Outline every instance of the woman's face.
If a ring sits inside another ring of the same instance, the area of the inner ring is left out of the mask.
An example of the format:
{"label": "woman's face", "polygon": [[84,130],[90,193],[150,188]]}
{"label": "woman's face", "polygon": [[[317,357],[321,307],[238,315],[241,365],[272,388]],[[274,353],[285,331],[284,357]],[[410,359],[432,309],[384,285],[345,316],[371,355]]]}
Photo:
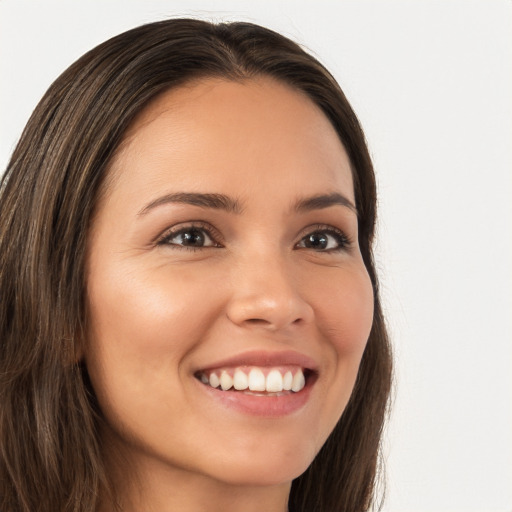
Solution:
{"label": "woman's face", "polygon": [[134,468],[158,467],[233,484],[280,484],[291,481],[307,468],[335,426],[350,396],[374,316],[372,287],[360,253],[350,165],[347,155],[328,119],[306,96],[269,78],[240,82],[208,79],[163,94],[146,109],[131,128],[111,168],[109,185],[98,207],[89,239],[87,277],[89,328],[85,360],[111,438],[129,456]]}

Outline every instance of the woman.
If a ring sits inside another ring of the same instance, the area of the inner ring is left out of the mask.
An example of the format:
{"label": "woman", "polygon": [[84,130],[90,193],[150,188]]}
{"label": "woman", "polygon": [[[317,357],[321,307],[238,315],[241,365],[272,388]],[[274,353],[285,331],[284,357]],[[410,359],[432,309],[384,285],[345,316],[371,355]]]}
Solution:
{"label": "woman", "polygon": [[373,505],[381,433],[390,385],[390,352],[381,311],[372,254],[376,199],[372,166],[359,123],[338,85],[322,65],[291,41],[267,29],[246,23],[213,24],[198,20],[174,19],[142,26],[107,41],[79,59],[51,87],[31,117],[3,178],[0,207],[1,375],[1,511],[224,510],[362,511]]}

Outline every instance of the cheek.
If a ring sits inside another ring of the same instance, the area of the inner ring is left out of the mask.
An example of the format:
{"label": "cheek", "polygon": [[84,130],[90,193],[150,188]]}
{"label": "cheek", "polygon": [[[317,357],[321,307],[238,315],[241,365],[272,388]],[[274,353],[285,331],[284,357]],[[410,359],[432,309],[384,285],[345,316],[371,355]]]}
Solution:
{"label": "cheek", "polygon": [[373,322],[373,306],[374,302],[373,287],[364,266],[349,272],[345,272],[339,279],[329,281],[324,288],[324,296],[317,311],[318,326],[321,331],[323,342],[331,353],[330,364],[326,371],[327,379],[332,392],[326,394],[325,409],[334,423],[338,420],[347,404],[353,389],[357,376],[361,359],[366,346]]}
{"label": "cheek", "polygon": [[195,283],[198,278],[197,273],[189,276],[186,271],[172,272],[160,268],[138,273],[122,272],[115,268],[111,271],[107,268],[102,274],[94,276],[89,281],[88,295],[93,338],[105,340],[113,349],[117,346],[124,351],[139,351],[142,358],[153,358],[157,353],[173,354],[169,347],[175,348],[178,355],[192,345],[197,337],[197,332],[215,316],[215,304],[212,300],[213,294],[208,292],[208,281],[206,280],[199,291]]}
{"label": "cheek", "polygon": [[185,384],[191,377],[185,373],[187,357],[201,341],[218,314],[214,283],[203,279],[201,271],[176,270],[165,266],[152,266],[136,272],[127,265],[104,265],[99,272],[90,271],[88,284],[89,330],[85,359],[89,374],[102,411],[110,427],[132,443],[138,444],[140,432],[148,432],[147,418],[165,418],[165,425],[155,420],[151,428],[156,432],[184,429],[180,418],[189,416]]}
{"label": "cheek", "polygon": [[[104,410],[116,408],[127,400],[140,401],[149,405],[148,395],[156,402],[170,400],[168,395],[181,386],[180,382],[184,377],[182,370],[188,354],[201,340],[218,313],[213,286],[206,280],[199,291],[195,283],[198,276],[188,275],[187,271],[175,272],[159,267],[136,273],[126,266],[104,266],[100,272],[91,272],[88,285],[89,324],[88,341],[89,345],[86,351],[86,361],[93,385]],[[166,382],[167,386],[159,386],[160,382]]]}
{"label": "cheek", "polygon": [[318,301],[319,305],[317,311],[318,324],[324,335],[324,339],[330,344],[340,359],[344,355],[348,356],[353,353],[360,356],[364,350],[371,328],[373,320],[373,307],[374,301],[373,288],[366,269],[358,267],[350,271],[344,272],[340,278],[326,281],[322,296]]}

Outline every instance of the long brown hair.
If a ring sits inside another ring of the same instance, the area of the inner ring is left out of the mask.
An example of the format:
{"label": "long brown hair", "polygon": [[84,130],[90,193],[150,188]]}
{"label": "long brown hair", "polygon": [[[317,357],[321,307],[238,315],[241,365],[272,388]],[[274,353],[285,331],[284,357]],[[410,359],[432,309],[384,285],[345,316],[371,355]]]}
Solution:
{"label": "long brown hair", "polygon": [[361,127],[344,94],[330,73],[315,59],[285,37],[256,25],[244,22],[215,24],[193,19],[171,19],[138,27],[111,39],[85,54],[54,82],[33,113],[14,152],[1,183],[0,196],[0,509],[4,512],[95,512],[99,491],[110,486],[103,465],[97,427],[102,415],[97,409],[86,370],[76,356],[85,341],[85,293],[84,260],[89,229],[98,197],[103,189],[110,162],[132,120],[157,94],[202,77],[222,77],[232,80],[243,80],[260,75],[271,76],[304,93],[323,111],[336,130],[351,160],[359,225],[360,248],[374,288],[375,304],[373,325],[352,396],[337,426],[308,470],[293,482],[289,508],[295,512],[362,512],[374,503],[380,443],[390,387],[392,358],[381,309],[372,252],[376,214],[376,189],[373,169]]}

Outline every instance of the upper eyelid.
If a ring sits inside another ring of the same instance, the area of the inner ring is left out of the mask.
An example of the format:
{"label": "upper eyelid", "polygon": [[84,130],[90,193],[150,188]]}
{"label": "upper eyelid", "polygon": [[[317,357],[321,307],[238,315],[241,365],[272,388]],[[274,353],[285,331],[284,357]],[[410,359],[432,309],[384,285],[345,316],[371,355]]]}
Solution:
{"label": "upper eyelid", "polygon": [[[158,236],[155,241],[157,244],[170,238],[188,229],[200,229],[205,231],[215,244],[222,245],[223,237],[218,229],[217,229],[209,223],[204,221],[196,220],[183,222],[166,229],[163,233]],[[342,236],[345,240],[347,246],[351,245],[353,241],[351,236],[347,235],[346,231],[330,224],[323,224],[316,223],[307,226],[301,229],[294,238],[298,241],[293,245],[297,245],[301,241],[309,234],[320,231],[331,232]]]}
{"label": "upper eyelid", "polygon": [[326,226],[310,230],[307,230],[305,234],[301,236],[295,246],[296,247],[310,234],[317,232],[331,233],[329,234],[335,235],[341,238],[340,245],[337,249],[330,249],[323,251],[316,251],[322,253],[328,253],[346,250],[352,248],[353,244],[352,238],[347,235],[344,231],[334,227],[330,226]]}
{"label": "upper eyelid", "polygon": [[199,229],[205,231],[211,240],[216,244],[222,244],[223,238],[218,230],[208,223],[203,221],[190,221],[186,222],[183,222],[168,228],[165,230],[156,238],[155,243],[158,244],[167,240],[188,229]]}
{"label": "upper eyelid", "polygon": [[297,235],[297,238],[299,238],[299,241],[309,234],[315,232],[319,232],[323,231],[328,232],[332,232],[338,234],[342,236],[350,243],[352,242],[352,238],[349,236],[345,230],[335,226],[328,224],[313,224],[301,229]]}

